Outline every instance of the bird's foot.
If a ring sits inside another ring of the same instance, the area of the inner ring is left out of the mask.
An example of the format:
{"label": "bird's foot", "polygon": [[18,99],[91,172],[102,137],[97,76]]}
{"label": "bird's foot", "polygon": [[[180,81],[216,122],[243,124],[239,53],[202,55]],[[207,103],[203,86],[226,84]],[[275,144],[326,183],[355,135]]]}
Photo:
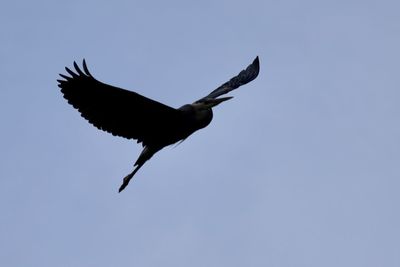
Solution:
{"label": "bird's foot", "polygon": [[133,173],[130,173],[130,174],[123,178],[123,182],[119,189],[119,193],[124,190],[129,183],[132,177],[133,177]]}

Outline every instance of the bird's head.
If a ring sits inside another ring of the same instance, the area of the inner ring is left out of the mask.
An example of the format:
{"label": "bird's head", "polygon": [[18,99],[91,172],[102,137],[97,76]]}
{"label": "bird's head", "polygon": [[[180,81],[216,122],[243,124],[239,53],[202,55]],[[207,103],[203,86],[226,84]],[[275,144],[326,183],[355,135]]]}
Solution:
{"label": "bird's head", "polygon": [[222,97],[220,98],[207,98],[197,101],[192,104],[194,106],[198,109],[203,110],[210,109],[220,104],[221,103],[230,99],[234,97]]}

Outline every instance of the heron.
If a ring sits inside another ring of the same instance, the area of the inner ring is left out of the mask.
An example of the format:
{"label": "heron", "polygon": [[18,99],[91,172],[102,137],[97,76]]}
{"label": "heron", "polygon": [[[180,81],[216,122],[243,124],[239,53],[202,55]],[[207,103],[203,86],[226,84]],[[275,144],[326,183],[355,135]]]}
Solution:
{"label": "heron", "polygon": [[213,117],[212,108],[232,98],[233,96],[219,97],[241,86],[248,83],[256,78],[259,72],[259,60],[258,55],[248,67],[204,97],[190,104],[186,104],[178,108],[174,108],[146,97],[135,92],[109,85],[98,80],[89,72],[85,59],[83,59],[82,70],[75,61],[73,65],[74,71],[67,67],[65,69],[68,74],[59,74],[62,79],[58,79],[58,84],[64,97],[73,107],[79,111],[81,116],[94,126],[113,135],[135,140],[143,146],[142,151],[134,164],[132,172],[125,176],[119,189],[119,193],[125,189],[136,172],[156,153],[167,146],[181,142],[195,132],[209,125]]}

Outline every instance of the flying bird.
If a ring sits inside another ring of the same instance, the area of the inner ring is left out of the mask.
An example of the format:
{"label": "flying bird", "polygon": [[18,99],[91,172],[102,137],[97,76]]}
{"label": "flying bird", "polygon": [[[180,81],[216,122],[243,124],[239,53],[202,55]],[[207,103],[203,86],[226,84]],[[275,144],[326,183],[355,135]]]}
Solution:
{"label": "flying bird", "polygon": [[83,70],[74,62],[75,72],[66,67],[66,71],[69,75],[59,74],[63,79],[57,80],[64,98],[90,123],[99,129],[124,138],[137,140],[137,143],[142,143],[143,149],[135,163],[133,171],[124,177],[119,192],[125,189],[136,172],[156,153],[165,147],[184,140],[194,132],[209,125],[213,117],[212,108],[233,97],[219,97],[255,79],[259,72],[259,60],[257,56],[248,67],[206,96],[190,104],[186,104],[176,109],[141,95],[137,93],[106,84],[96,79],[89,71],[85,60],[83,60]]}

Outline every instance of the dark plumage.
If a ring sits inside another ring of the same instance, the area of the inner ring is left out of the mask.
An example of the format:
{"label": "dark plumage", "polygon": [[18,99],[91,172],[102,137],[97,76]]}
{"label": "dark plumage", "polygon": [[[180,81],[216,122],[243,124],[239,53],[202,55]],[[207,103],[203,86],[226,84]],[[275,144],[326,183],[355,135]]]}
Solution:
{"label": "dark plumage", "polygon": [[99,129],[115,135],[130,139],[135,139],[145,147],[135,163],[136,168],[128,175],[124,179],[119,191],[120,192],[127,186],[130,180],[143,164],[164,147],[185,139],[194,132],[207,126],[213,118],[212,107],[233,97],[218,97],[231,91],[255,79],[259,72],[259,60],[257,56],[250,65],[236,76],[213,91],[208,95],[191,104],[185,105],[177,109],[168,106],[131,91],[126,90],[103,83],[95,79],[88,70],[85,60],[83,60],[83,72],[74,61],[75,72],[66,67],[67,72],[70,76],[59,74],[64,80],[57,80],[65,99],[75,108],[79,111],[82,116]]}

